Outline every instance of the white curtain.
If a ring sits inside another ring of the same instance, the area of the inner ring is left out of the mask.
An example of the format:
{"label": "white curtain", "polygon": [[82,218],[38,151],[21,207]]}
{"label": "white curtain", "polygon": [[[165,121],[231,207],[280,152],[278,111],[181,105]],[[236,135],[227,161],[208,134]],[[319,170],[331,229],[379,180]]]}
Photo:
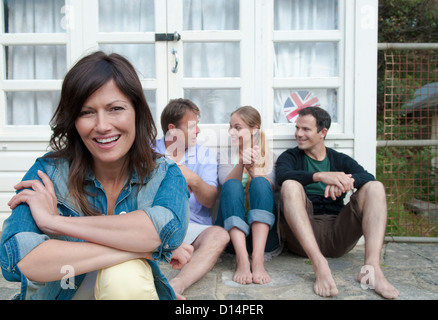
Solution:
{"label": "white curtain", "polygon": [[184,12],[183,17],[184,30],[240,30],[239,9],[239,0],[184,0],[183,3]]}
{"label": "white curtain", "polygon": [[274,0],[274,30],[334,30],[338,28],[338,0]]}
{"label": "white curtain", "polygon": [[99,32],[153,32],[155,29],[154,0],[99,0]]}

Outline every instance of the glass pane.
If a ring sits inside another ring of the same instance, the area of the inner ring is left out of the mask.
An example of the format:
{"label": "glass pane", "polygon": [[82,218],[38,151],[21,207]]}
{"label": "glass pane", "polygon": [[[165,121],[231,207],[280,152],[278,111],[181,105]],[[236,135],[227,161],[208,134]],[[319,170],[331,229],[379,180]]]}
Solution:
{"label": "glass pane", "polygon": [[334,30],[338,29],[338,0],[275,0],[274,9],[274,30]]}
{"label": "glass pane", "polygon": [[7,106],[7,125],[48,125],[58,104],[60,96],[60,92],[54,91],[47,92],[6,92]]}
{"label": "glass pane", "polygon": [[153,32],[155,29],[155,17],[154,0],[99,0],[99,32]]}
{"label": "glass pane", "polygon": [[157,119],[156,112],[156,90],[144,90],[144,93],[151,112],[154,119],[154,121],[157,127],[157,131],[160,132],[160,126],[159,122],[156,121],[160,119]]}
{"label": "glass pane", "polygon": [[240,77],[240,48],[239,43],[229,42],[221,42],[219,43],[184,43],[184,77],[203,77],[207,78],[218,77]]}
{"label": "glass pane", "polygon": [[141,80],[142,79],[151,78],[155,78],[156,73],[155,66],[155,44],[100,44],[99,46],[101,50],[109,54],[112,53],[117,53],[127,58],[133,65],[136,69]]}
{"label": "glass pane", "polygon": [[5,47],[6,59],[6,79],[11,80],[38,80],[63,79],[67,71],[66,54],[66,45],[24,46],[9,46]]}
{"label": "glass pane", "polygon": [[72,13],[65,5],[65,0],[4,0],[4,6],[5,14],[4,25],[6,33],[64,33],[67,27],[68,21],[71,18],[67,15]]}
{"label": "glass pane", "polygon": [[239,30],[240,23],[239,18],[239,0],[184,0],[183,5],[183,30],[194,30],[198,31],[213,30]]}
{"label": "glass pane", "polygon": [[240,89],[184,89],[184,97],[193,101],[200,109],[200,123],[205,124],[209,123],[214,124],[218,124],[229,123],[229,119],[231,112],[235,110],[240,104]]}
{"label": "glass pane", "polygon": [[274,44],[275,56],[274,77],[334,77],[339,75],[338,60],[338,44],[335,42],[320,42],[318,43],[278,43]]}
{"label": "glass pane", "polygon": [[274,91],[274,123],[295,123],[298,111],[303,108],[311,106],[318,106],[328,111],[332,118],[332,122],[337,122],[337,111],[338,107],[337,98],[337,89],[278,89]]}

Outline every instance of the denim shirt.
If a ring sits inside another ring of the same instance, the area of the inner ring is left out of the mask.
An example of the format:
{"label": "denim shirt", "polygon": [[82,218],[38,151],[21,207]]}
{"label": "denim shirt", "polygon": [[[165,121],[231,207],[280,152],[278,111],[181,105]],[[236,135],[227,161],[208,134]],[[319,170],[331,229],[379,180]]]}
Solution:
{"label": "denim shirt", "polygon": [[[171,252],[181,245],[186,233],[189,217],[189,210],[188,205],[189,195],[186,182],[179,169],[175,163],[164,158],[159,158],[155,169],[143,182],[139,181],[138,176],[135,172],[127,181],[116,202],[114,213],[116,215],[142,209],[152,220],[161,240],[161,244],[153,253],[153,260],[147,260],[151,266],[158,295],[160,299],[175,299],[176,297],[166,278],[159,268],[159,261],[170,262]],[[67,241],[84,241],[66,236],[50,236],[41,232],[35,223],[28,205],[24,203],[16,207],[8,219],[4,222],[0,245],[0,259],[2,272],[5,279],[9,281],[21,282],[21,292],[18,299],[51,299],[68,300],[73,298],[85,275],[78,275],[73,278],[44,283],[31,281],[22,274],[17,265],[21,259],[38,245],[50,239],[55,239]],[[71,199],[68,193],[67,185],[69,169],[69,165],[65,159],[54,159],[42,157],[37,159],[35,163],[22,179],[29,180],[39,179],[37,175],[38,170],[45,172],[53,182],[58,202],[58,211],[60,215],[77,217],[84,215]],[[104,189],[91,171],[88,176],[86,190],[93,196],[87,196],[87,200],[103,214],[107,214],[107,200]]]}

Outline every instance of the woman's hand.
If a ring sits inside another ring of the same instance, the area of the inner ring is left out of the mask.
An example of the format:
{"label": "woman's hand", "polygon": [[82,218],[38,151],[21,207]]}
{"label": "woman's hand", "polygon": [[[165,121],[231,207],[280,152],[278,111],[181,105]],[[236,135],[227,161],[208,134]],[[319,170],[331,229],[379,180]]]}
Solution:
{"label": "woman's hand", "polygon": [[58,216],[57,203],[57,197],[56,197],[53,184],[47,175],[41,171],[38,171],[38,176],[41,178],[42,182],[38,180],[32,180],[22,181],[13,187],[17,190],[23,190],[12,197],[8,204],[12,210],[22,203],[26,203],[29,207],[36,223],[42,232],[50,234],[54,234],[54,230],[50,227],[53,223],[54,217]]}
{"label": "woman's hand", "polygon": [[170,263],[171,264],[173,269],[181,270],[187,263],[189,263],[192,257],[194,249],[192,245],[183,242],[178,248],[173,251],[172,252],[172,257]]}

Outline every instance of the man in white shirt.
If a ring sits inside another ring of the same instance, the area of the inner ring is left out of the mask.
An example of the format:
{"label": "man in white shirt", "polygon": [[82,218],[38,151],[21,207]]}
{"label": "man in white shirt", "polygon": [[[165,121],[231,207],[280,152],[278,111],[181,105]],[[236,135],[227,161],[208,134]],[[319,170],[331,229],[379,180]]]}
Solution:
{"label": "man in white shirt", "polygon": [[186,180],[190,194],[189,206],[190,210],[190,223],[184,243],[193,244],[194,252],[191,261],[183,267],[177,276],[170,281],[178,299],[184,299],[182,292],[210,271],[230,240],[228,232],[219,226],[213,226],[209,208],[214,206],[218,194],[217,183],[217,157],[206,147],[197,144],[197,136],[200,131],[198,125],[200,113],[199,108],[191,101],[187,99],[176,99],[170,101],[163,111],[161,117],[161,124],[164,137],[156,141],[156,151],[175,161],[179,166]]}

